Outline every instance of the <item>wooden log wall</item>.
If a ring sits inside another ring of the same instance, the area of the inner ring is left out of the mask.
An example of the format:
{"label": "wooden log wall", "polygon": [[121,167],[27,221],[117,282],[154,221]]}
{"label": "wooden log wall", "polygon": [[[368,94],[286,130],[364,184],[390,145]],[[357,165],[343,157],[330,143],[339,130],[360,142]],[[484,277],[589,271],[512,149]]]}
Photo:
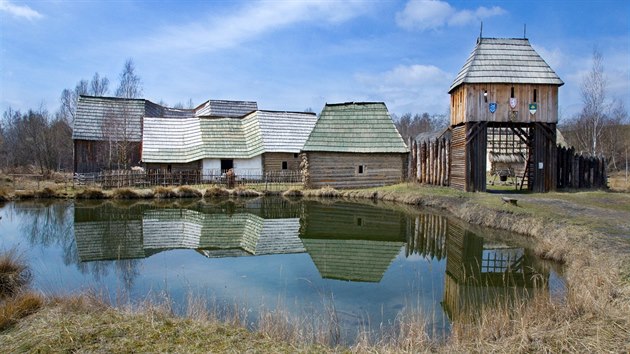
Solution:
{"label": "wooden log wall", "polygon": [[325,152],[309,152],[304,154],[303,169],[305,176],[305,184],[310,188],[318,188],[329,186],[336,188],[364,188],[395,184],[403,181],[406,172],[405,165],[408,154],[392,153],[347,153]]}
{"label": "wooden log wall", "polygon": [[566,148],[558,146],[557,151],[557,169],[556,173],[557,183],[557,188],[572,188],[576,189],[591,188],[607,188],[607,181],[606,162],[604,157],[595,157],[576,153],[574,147]]}
{"label": "wooden log wall", "polygon": [[411,151],[409,155],[408,168],[408,174],[411,180],[424,184],[447,186],[450,184],[450,156],[451,142],[444,138],[437,138],[432,140],[417,142],[411,138],[408,145]]}

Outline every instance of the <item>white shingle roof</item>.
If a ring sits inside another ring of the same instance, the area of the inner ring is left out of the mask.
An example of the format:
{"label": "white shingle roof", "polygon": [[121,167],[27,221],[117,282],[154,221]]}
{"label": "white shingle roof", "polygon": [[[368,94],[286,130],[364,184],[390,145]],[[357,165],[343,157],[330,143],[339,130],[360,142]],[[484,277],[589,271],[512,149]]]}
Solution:
{"label": "white shingle roof", "polygon": [[296,153],[300,151],[309,135],[315,125],[317,118],[315,114],[311,113],[255,111],[242,118],[201,118],[173,119],[145,117],[143,128],[142,160],[146,163],[185,163],[207,158],[250,158],[266,152],[279,152]]}
{"label": "white shingle roof", "polygon": [[220,100],[209,100],[195,108],[195,116],[199,117],[206,116],[238,118],[258,109],[257,103],[253,101],[242,101]]}
{"label": "white shingle roof", "polygon": [[466,83],[500,83],[523,84],[548,84],[562,86],[563,82],[551,68],[532,47],[527,39],[480,38],[476,46],[449,89],[449,93],[461,84]]}

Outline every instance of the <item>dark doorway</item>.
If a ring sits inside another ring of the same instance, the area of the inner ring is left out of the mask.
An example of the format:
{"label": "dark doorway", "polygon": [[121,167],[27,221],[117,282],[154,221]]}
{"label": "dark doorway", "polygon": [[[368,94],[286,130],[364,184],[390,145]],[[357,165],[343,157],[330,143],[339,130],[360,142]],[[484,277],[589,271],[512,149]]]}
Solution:
{"label": "dark doorway", "polygon": [[223,160],[222,158],[221,163],[221,171],[225,171],[233,168],[233,160]]}

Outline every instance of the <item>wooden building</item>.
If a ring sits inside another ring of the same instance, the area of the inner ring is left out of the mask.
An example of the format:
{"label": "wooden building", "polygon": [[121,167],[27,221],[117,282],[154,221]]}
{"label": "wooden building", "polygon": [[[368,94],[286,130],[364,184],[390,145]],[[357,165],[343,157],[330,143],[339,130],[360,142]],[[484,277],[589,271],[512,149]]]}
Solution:
{"label": "wooden building", "polygon": [[449,89],[451,97],[451,148],[450,185],[466,191],[486,191],[487,154],[490,150],[495,161],[523,162],[522,177],[529,189],[540,193],[556,189],[556,127],[558,119],[558,88],[564,83],[532,47],[527,39],[479,38],[473,51]]}
{"label": "wooden building", "polygon": [[74,161],[74,173],[98,172],[107,169],[126,168],[140,164],[140,150],[142,135],[142,117],[147,115],[154,116],[162,116],[162,110],[160,106],[143,99],[127,99],[108,97],[79,96],[78,100],[73,129]]}
{"label": "wooden building", "polygon": [[144,99],[130,99],[111,97],[80,96],[77,103],[77,109],[73,129],[74,157],[74,172],[78,173],[99,172],[103,170],[124,169],[141,164],[141,154],[143,134],[143,123],[145,117],[152,117],[174,121],[176,126],[185,118],[191,118],[212,115],[231,118],[241,117],[257,109],[257,102],[244,101],[208,100],[194,109],[180,109],[165,107]]}
{"label": "wooden building", "polygon": [[337,188],[357,188],[379,186],[398,183],[403,180],[408,149],[404,141],[396,129],[384,103],[380,102],[351,102],[336,104],[326,104],[316,124],[303,149],[303,172],[305,183],[309,188],[318,188],[326,186]]}
{"label": "wooden building", "polygon": [[314,113],[294,112],[281,112],[256,110],[242,117],[226,117],[204,116],[182,119],[172,119],[145,117],[143,127],[142,161],[148,169],[158,169],[172,171],[193,170],[201,173],[204,180],[209,180],[233,168],[237,176],[245,176],[249,178],[260,178],[267,172],[299,171],[299,153],[318,119]]}

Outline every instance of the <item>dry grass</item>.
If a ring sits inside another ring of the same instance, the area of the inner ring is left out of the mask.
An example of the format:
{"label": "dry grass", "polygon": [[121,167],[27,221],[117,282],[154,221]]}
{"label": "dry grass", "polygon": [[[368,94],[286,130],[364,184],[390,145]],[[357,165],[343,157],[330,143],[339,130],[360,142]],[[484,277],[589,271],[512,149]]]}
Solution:
{"label": "dry grass", "polygon": [[10,249],[12,250],[5,251],[0,254],[0,299],[13,296],[19,292],[22,288],[28,284],[31,278],[31,273],[23,257],[19,255],[15,249]]}
{"label": "dry grass", "polygon": [[200,198],[203,196],[202,192],[197,189],[187,186],[181,186],[177,188],[176,192],[179,198]]}
{"label": "dry grass", "polygon": [[282,193],[282,196],[287,197],[299,197],[303,196],[303,194],[302,190],[296,188],[292,188]]}
{"label": "dry grass", "polygon": [[25,261],[22,257],[18,255],[16,250],[13,249],[0,254],[0,332],[1,332],[14,325],[21,319],[35,312],[44,305],[44,299],[38,294],[26,290],[31,278],[31,274]]}
{"label": "dry grass", "polygon": [[1,188],[0,189],[0,203],[9,201],[11,199],[9,191],[5,188],[3,187]]}
{"label": "dry grass", "polygon": [[75,196],[78,199],[105,199],[106,197],[105,193],[100,189],[96,188],[87,188],[83,190],[76,193]]}
{"label": "dry grass", "polygon": [[620,172],[618,173],[614,173],[609,176],[608,181],[609,188],[614,191],[622,192],[626,192],[626,193],[630,192],[630,177],[626,178],[625,172]]}
{"label": "dry grass", "polygon": [[159,186],[152,189],[154,197],[160,199],[178,198],[178,194],[177,193],[173,187],[169,187]]}
{"label": "dry grass", "polygon": [[178,352],[195,353],[218,352],[296,352],[296,348],[289,344],[271,339],[262,335],[250,332],[241,326],[221,323],[208,318],[196,309],[195,319],[173,317],[169,308],[159,304],[146,304],[142,309],[133,311],[116,310],[94,297],[81,296],[54,301],[43,309],[30,317],[28,321],[22,321],[0,334],[0,352],[8,352],[114,352]]}
{"label": "dry grass", "polygon": [[30,292],[25,292],[16,295],[4,300],[0,305],[0,332],[5,330],[16,324],[21,319],[38,311],[44,304],[44,300],[42,296],[36,293]]}
{"label": "dry grass", "polygon": [[229,191],[225,189],[216,186],[212,186],[212,187],[206,189],[205,194],[204,192],[204,197],[210,198],[211,197],[225,197],[230,195]]}
{"label": "dry grass", "polygon": [[234,189],[229,193],[233,196],[240,197],[258,197],[263,195],[264,194],[255,190],[249,189],[247,189],[242,187],[238,187]]}
{"label": "dry grass", "polygon": [[144,197],[141,194],[134,190],[129,188],[117,188],[112,191],[111,195],[113,199],[140,199]]}
{"label": "dry grass", "polygon": [[305,197],[328,198],[335,198],[343,196],[342,192],[339,191],[329,186],[327,186],[317,190],[307,190],[302,193]]}

